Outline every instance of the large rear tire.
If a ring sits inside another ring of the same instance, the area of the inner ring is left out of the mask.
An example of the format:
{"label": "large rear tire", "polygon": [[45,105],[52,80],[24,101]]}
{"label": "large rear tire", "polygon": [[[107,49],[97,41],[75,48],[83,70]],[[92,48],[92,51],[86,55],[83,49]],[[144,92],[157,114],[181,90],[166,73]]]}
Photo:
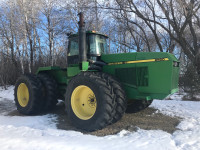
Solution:
{"label": "large rear tire", "polygon": [[115,94],[113,93],[113,89],[109,81],[101,76],[97,73],[87,72],[83,72],[78,75],[72,78],[67,87],[65,101],[66,105],[66,109],[69,119],[75,127],[86,131],[93,131],[104,128],[105,127],[110,124],[113,119],[114,115],[114,110],[116,106],[115,98]]}
{"label": "large rear tire", "polygon": [[55,80],[47,74],[43,73],[38,74],[37,76],[40,80],[43,86],[44,93],[43,96],[43,105],[42,109],[45,111],[48,111],[54,109],[57,103],[58,103],[57,96],[57,84]]}
{"label": "large rear tire", "polygon": [[34,75],[28,74],[30,75],[24,75],[20,77],[17,81],[15,85],[14,94],[14,98],[17,109],[20,113],[27,115],[32,115],[37,114],[41,112],[42,102],[42,85],[41,83],[35,75]]}
{"label": "large rear tire", "polygon": [[127,109],[126,112],[129,113],[136,113],[145,109],[150,106],[153,101],[154,100],[152,100],[136,100],[132,102],[127,105]]}

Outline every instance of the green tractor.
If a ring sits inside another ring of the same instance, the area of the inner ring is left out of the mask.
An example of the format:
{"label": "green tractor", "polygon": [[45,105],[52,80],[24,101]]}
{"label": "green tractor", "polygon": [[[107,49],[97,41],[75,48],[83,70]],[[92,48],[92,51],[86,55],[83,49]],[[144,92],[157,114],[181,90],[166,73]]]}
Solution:
{"label": "green tractor", "polygon": [[120,120],[125,112],[134,113],[144,109],[150,105],[154,99],[163,99],[169,95],[178,91],[179,63],[175,56],[169,53],[157,52],[150,52],[110,54],[107,48],[107,36],[93,31],[85,31],[85,27],[82,13],[80,13],[79,29],[78,33],[69,36],[69,40],[68,55],[67,59],[69,67],[63,68],[53,66],[39,68],[35,75],[30,74],[21,76],[16,83],[14,93],[16,106],[19,112],[26,115],[33,115],[53,109],[56,105],[59,99],[64,100],[68,118],[76,128],[87,131],[93,131],[101,129]]}

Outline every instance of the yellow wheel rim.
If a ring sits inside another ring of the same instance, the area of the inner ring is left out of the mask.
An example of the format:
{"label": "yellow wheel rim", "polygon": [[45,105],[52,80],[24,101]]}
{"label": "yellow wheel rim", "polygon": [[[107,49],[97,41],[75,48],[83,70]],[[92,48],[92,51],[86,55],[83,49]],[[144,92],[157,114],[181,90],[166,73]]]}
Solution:
{"label": "yellow wheel rim", "polygon": [[81,86],[76,87],[73,92],[71,98],[71,103],[72,109],[76,116],[81,119],[83,120],[87,120],[91,118],[92,118],[96,111],[97,105],[97,103],[95,95],[92,90],[88,87],[83,85],[79,85]]}
{"label": "yellow wheel rim", "polygon": [[25,83],[21,83],[18,87],[17,92],[17,98],[19,103],[21,107],[26,107],[28,105],[29,99],[29,93],[28,88]]}

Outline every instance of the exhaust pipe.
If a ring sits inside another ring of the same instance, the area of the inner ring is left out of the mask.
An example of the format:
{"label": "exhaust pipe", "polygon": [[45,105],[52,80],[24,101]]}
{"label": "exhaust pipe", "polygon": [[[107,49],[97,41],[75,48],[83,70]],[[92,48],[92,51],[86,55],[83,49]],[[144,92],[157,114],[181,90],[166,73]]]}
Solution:
{"label": "exhaust pipe", "polygon": [[79,24],[78,22],[79,26],[79,63],[85,62],[87,61],[87,57],[86,44],[86,39],[85,24],[83,14],[81,11],[78,15],[79,15]]}

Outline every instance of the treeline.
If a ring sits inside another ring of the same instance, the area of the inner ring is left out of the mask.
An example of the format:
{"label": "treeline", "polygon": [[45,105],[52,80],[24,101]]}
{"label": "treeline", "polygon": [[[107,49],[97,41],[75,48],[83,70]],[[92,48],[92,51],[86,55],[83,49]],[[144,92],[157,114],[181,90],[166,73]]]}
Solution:
{"label": "treeline", "polygon": [[187,68],[192,68],[195,78],[199,83],[200,69],[200,2],[193,0],[114,0],[110,1],[102,0],[17,0],[5,0],[0,3],[0,85],[14,84],[18,75],[25,73],[34,73],[39,66],[66,66],[67,60],[67,43],[68,39],[67,34],[77,32],[78,12],[84,12],[86,25],[87,30],[96,30],[106,34],[111,38],[108,40],[109,46],[110,53],[147,52],[151,52],[156,51],[173,53],[181,62],[181,77],[186,77],[185,73],[192,72]]}

